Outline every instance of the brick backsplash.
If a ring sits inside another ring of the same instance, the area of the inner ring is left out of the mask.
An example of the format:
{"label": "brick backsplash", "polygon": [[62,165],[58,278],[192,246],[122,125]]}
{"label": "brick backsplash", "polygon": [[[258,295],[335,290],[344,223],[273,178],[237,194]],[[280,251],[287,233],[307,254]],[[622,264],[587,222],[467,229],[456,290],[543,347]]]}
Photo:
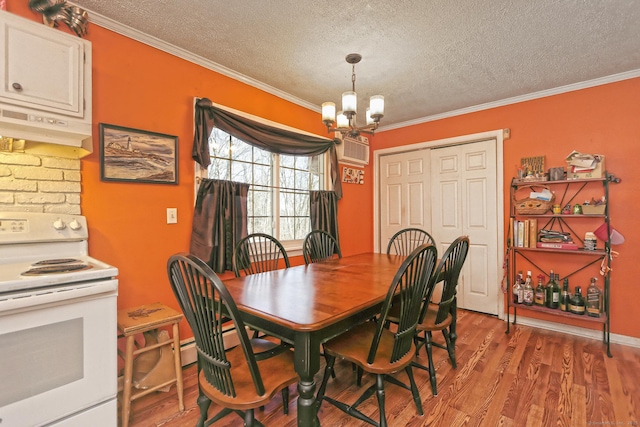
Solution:
{"label": "brick backsplash", "polygon": [[16,211],[81,214],[80,200],[81,186],[81,161],[77,159],[62,158],[20,153],[0,153],[0,211]]}

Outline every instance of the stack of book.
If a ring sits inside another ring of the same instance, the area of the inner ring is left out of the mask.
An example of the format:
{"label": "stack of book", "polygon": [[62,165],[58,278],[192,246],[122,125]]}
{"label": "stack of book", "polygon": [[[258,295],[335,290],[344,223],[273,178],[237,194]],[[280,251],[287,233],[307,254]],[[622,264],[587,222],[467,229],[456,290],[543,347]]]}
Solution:
{"label": "stack of book", "polygon": [[536,248],[538,230],[537,232],[537,219],[516,220],[512,218],[510,225],[510,239],[513,247]]}
{"label": "stack of book", "polygon": [[552,230],[541,229],[539,235],[539,240],[535,246],[539,248],[554,249],[577,250],[578,247],[573,241],[570,233]]}

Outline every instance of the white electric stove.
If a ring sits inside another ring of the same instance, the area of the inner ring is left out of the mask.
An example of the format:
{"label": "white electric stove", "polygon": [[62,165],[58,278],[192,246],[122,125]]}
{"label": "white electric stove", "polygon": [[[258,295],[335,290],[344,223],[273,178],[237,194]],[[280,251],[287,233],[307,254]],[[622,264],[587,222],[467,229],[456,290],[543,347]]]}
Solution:
{"label": "white electric stove", "polygon": [[0,387],[0,423],[12,426],[103,426],[115,427],[117,423],[117,309],[118,269],[88,255],[88,233],[86,217],[77,215],[19,212],[0,212],[0,384],[11,384],[11,387]]}

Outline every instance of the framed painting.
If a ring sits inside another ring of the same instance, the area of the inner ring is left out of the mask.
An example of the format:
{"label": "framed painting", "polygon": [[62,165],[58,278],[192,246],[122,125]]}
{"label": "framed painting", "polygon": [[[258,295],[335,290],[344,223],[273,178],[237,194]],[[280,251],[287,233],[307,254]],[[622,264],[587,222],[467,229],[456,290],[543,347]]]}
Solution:
{"label": "framed painting", "polygon": [[100,157],[101,177],[102,181],[117,181],[166,184],[178,184],[178,137],[169,135],[107,124],[101,122],[99,126],[100,140]]}

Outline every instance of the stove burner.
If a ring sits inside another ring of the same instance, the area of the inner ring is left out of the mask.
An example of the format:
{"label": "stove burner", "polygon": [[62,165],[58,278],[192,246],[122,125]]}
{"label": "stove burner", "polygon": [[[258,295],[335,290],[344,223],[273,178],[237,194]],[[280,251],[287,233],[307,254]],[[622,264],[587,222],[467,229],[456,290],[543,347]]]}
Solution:
{"label": "stove burner", "polygon": [[92,265],[84,264],[67,264],[63,265],[51,265],[40,267],[33,268],[21,273],[22,276],[35,276],[51,274],[58,274],[84,270],[89,269],[94,267]]}
{"label": "stove burner", "polygon": [[59,259],[51,259],[39,261],[31,265],[36,266],[40,266],[55,265],[62,264],[75,263],[82,262],[78,259],[70,258],[63,258]]}

